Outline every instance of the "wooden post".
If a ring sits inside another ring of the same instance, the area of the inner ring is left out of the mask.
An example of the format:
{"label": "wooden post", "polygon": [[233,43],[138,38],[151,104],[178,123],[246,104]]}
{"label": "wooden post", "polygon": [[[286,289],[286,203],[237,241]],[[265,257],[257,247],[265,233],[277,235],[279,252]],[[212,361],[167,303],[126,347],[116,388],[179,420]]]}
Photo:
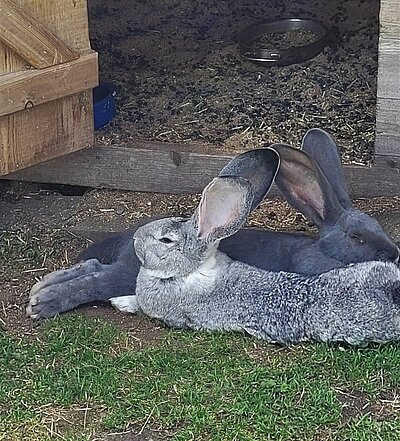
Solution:
{"label": "wooden post", "polygon": [[[385,156],[400,157],[400,44],[400,2],[397,0],[381,0],[380,26],[379,57],[376,127],[376,137],[375,154]],[[398,192],[400,192],[400,183]]]}

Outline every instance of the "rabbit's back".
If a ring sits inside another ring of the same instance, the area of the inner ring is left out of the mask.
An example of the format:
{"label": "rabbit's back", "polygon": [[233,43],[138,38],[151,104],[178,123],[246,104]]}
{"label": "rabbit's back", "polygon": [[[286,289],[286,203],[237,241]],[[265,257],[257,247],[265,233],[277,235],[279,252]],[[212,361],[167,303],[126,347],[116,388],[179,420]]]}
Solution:
{"label": "rabbit's back", "polygon": [[318,291],[323,292],[318,301],[314,302],[309,310],[308,319],[312,332],[311,336],[321,341],[345,341],[351,344],[361,345],[370,342],[385,342],[400,339],[400,306],[399,299],[394,296],[396,288],[400,281],[400,271],[394,264],[374,261],[356,264],[320,275],[311,282],[310,290],[317,296]]}
{"label": "rabbit's back", "polygon": [[393,263],[377,262],[366,262],[338,269],[313,277],[308,277],[287,273],[273,273],[257,271],[250,267],[236,263],[231,266],[228,285],[221,291],[221,297],[226,288],[235,298],[235,293],[239,293],[244,306],[241,312],[245,323],[252,323],[252,333],[246,328],[248,332],[269,341],[292,342],[308,340],[329,341],[346,341],[351,344],[362,344],[370,342],[384,342],[400,339],[400,296],[398,292],[400,284],[400,271]]}
{"label": "rabbit's back", "polygon": [[270,342],[286,343],[312,340],[325,341],[346,341],[352,344],[363,344],[371,341],[382,342],[400,338],[399,306],[394,302],[392,294],[393,287],[400,282],[400,271],[392,264],[380,262],[369,262],[335,270],[319,276],[307,277],[296,274],[267,272],[230,259],[218,252],[218,262],[224,263],[211,279],[200,271],[195,285],[187,286],[185,278],[177,280],[161,280],[147,277],[145,269],[141,269],[138,280],[137,293],[141,308],[146,314],[163,320],[172,327],[214,330],[240,330]]}

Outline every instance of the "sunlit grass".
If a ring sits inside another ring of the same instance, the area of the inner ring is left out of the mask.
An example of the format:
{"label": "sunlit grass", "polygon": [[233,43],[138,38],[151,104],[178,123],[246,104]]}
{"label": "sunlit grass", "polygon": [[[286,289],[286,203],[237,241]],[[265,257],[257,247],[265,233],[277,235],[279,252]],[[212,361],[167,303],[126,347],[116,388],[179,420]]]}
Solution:
{"label": "sunlit grass", "polygon": [[[239,334],[216,334],[172,331],[157,345],[138,351],[129,348],[127,334],[102,321],[71,315],[47,322],[36,340],[16,339],[4,334],[0,336],[0,439],[10,440],[35,439],[57,439],[61,434],[65,439],[76,440],[93,439],[93,434],[122,430],[126,428],[156,430],[166,439],[181,440],[310,440],[314,439],[395,440],[400,436],[400,420],[397,416],[395,398],[400,382],[400,345],[375,346],[363,349],[345,348],[320,344],[292,347],[288,349],[271,346]],[[352,410],[352,400],[344,402],[343,397],[361,394],[365,403],[364,411],[360,406]],[[384,392],[394,398],[385,405]]]}

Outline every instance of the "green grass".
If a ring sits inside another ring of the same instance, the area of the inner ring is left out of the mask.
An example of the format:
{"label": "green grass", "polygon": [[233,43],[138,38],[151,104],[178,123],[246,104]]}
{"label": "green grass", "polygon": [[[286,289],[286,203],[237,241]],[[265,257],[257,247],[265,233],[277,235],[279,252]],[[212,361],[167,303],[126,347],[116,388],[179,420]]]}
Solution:
{"label": "green grass", "polygon": [[54,267],[58,269],[60,266],[69,264],[77,254],[78,250],[82,248],[88,242],[83,239],[77,237],[65,230],[48,230],[36,227],[34,231],[28,228],[19,229],[12,231],[0,230],[0,280],[9,280],[13,278],[21,279],[21,273],[44,268],[47,272]]}
{"label": "green grass", "polygon": [[[39,440],[62,439],[80,441],[93,439],[95,434],[124,430],[128,426],[136,429],[157,430],[166,438],[178,441],[199,440],[261,440],[400,440],[400,418],[390,403],[378,402],[384,396],[393,396],[400,387],[400,345],[382,345],[359,350],[320,344],[281,349],[238,334],[170,331],[158,345],[138,351],[128,349],[129,335],[102,321],[70,315],[46,323],[37,339],[16,339],[4,334],[0,336],[0,440]],[[344,411],[340,393],[361,396],[366,409]]]}

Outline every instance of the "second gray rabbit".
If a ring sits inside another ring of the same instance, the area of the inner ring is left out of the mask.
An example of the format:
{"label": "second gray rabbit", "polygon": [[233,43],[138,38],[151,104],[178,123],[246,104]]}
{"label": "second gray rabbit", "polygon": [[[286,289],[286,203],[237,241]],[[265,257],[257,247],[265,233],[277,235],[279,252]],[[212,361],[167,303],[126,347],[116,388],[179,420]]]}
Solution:
{"label": "second gray rabbit", "polygon": [[[244,223],[251,210],[254,196],[253,187],[243,178],[215,178],[204,190],[198,209],[190,219],[170,218],[153,221],[139,228],[134,235],[134,246],[141,265],[137,280],[136,295],[113,298],[110,302],[120,310],[128,312],[142,312],[149,316],[162,320],[171,327],[199,330],[218,330],[241,331],[270,342],[287,343],[309,341],[344,341],[353,345],[364,345],[370,342],[386,342],[400,339],[400,271],[393,263],[375,262],[360,263],[311,277],[282,272],[277,273],[265,271],[234,260],[217,250],[219,240],[235,233]],[[273,255],[274,249],[266,251]]]}
{"label": "second gray rabbit", "polygon": [[[235,259],[266,270],[294,272],[309,275],[317,274],[352,263],[375,260],[398,262],[400,251],[375,219],[353,207],[347,188],[337,146],[333,139],[325,131],[318,129],[310,129],[302,140],[302,152],[283,144],[274,144],[270,147],[278,151],[281,161],[275,181],[280,191],[290,204],[314,223],[318,229],[318,237],[301,234],[269,232],[251,229],[244,229],[221,242],[220,250]],[[224,175],[250,177],[239,170],[226,174],[223,169],[220,176]],[[264,251],[272,248],[277,253],[273,256]],[[240,241],[244,246],[240,247]]]}

